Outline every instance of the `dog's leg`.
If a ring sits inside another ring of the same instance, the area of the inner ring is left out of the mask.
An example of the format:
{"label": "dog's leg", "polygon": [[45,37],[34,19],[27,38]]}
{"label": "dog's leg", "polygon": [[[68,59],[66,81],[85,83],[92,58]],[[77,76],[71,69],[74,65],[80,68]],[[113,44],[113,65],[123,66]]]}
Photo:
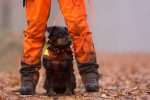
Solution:
{"label": "dog's leg", "polygon": [[47,96],[54,96],[55,94],[53,87],[50,87],[47,93]]}
{"label": "dog's leg", "polygon": [[54,96],[55,95],[54,88],[54,84],[52,75],[50,75],[49,78],[50,78],[48,86],[49,85],[50,85],[49,90],[47,94],[49,96]]}
{"label": "dog's leg", "polygon": [[65,95],[72,95],[73,93],[71,89],[71,82],[70,78],[72,77],[68,76],[67,79],[68,77],[66,84],[66,88]]}
{"label": "dog's leg", "polygon": [[76,81],[75,76],[73,72],[70,72],[71,74],[68,81],[67,82],[66,90],[65,94],[68,95],[70,95],[75,94],[74,90],[76,87]]}
{"label": "dog's leg", "polygon": [[52,76],[50,71],[47,71],[46,69],[46,79],[44,83],[44,90],[45,88],[47,93],[46,94],[47,96],[51,96],[55,94],[54,92],[53,85],[53,78],[50,76]]}
{"label": "dog's leg", "polygon": [[70,81],[72,93],[74,94],[74,90],[76,87],[76,81],[75,74],[73,72],[72,70],[71,75],[71,83]]}
{"label": "dog's leg", "polygon": [[69,64],[66,64],[71,66],[68,66],[68,69],[66,74],[67,76],[66,75],[67,80],[66,85],[66,92],[65,93],[66,95],[70,95],[74,94],[74,89],[72,87],[72,81],[71,83],[72,79],[72,66]]}

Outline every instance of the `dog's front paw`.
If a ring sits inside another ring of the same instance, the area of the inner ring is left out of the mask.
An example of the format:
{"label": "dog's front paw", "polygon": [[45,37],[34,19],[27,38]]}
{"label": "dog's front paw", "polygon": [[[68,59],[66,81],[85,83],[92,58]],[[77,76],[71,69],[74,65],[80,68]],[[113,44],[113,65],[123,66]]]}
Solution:
{"label": "dog's front paw", "polygon": [[67,90],[66,88],[65,95],[73,95],[74,94],[74,90],[71,90],[69,87]]}
{"label": "dog's front paw", "polygon": [[49,89],[51,90],[47,91],[47,96],[52,96],[56,95],[53,89]]}

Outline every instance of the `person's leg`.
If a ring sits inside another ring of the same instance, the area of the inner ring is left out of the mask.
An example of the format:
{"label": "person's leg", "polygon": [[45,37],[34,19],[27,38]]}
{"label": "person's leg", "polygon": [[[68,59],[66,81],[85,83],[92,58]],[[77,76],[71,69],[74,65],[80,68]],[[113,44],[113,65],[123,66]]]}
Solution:
{"label": "person's leg", "polygon": [[25,95],[33,94],[35,91],[36,86],[39,79],[39,73],[38,71],[40,68],[42,50],[45,42],[45,38],[44,34],[46,29],[46,25],[49,14],[51,2],[51,0],[26,0],[26,16],[28,24],[28,27],[25,29],[24,34],[24,52],[21,58],[21,67],[20,71],[21,77],[21,83],[20,94]]}
{"label": "person's leg", "polygon": [[[86,90],[90,92],[94,92],[99,90],[99,86],[98,81],[99,77],[98,68],[99,66],[96,61],[96,55],[93,43],[92,37],[92,33],[90,32],[89,31],[89,27],[87,23],[87,17],[86,8],[84,0],[63,0],[59,0],[60,7],[64,9],[63,10],[62,13],[65,19],[65,21],[67,25],[71,38],[72,36],[74,48],[76,52],[75,51],[75,56],[79,70],[80,74],[85,85]],[[66,1],[65,7],[64,5],[65,1]]]}

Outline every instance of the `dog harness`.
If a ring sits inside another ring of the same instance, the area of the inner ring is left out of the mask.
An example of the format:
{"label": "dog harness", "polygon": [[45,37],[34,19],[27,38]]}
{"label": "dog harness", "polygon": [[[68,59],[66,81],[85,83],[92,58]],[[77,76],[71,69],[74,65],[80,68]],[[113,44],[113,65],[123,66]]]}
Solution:
{"label": "dog harness", "polygon": [[43,62],[45,66],[43,67],[49,67],[51,65],[55,65],[55,67],[57,67],[56,69],[58,69],[59,66],[60,69],[62,67],[69,66],[70,62],[74,61],[73,60],[73,57],[72,52],[70,48],[71,47],[67,47],[64,49],[60,49],[53,46],[47,43],[46,44],[46,48],[44,52],[43,60],[45,60]]}

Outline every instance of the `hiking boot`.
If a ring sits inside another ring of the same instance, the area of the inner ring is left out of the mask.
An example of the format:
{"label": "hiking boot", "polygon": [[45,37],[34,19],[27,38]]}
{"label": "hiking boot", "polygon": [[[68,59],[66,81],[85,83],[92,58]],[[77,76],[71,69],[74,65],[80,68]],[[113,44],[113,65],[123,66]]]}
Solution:
{"label": "hiking boot", "polygon": [[98,82],[98,78],[95,76],[93,75],[95,74],[88,74],[90,75],[86,75],[86,77],[84,77],[83,83],[84,83],[86,91],[89,92],[98,92],[99,91],[99,87],[100,87]]}
{"label": "hiking boot", "polygon": [[20,94],[23,95],[33,95],[35,93],[35,89],[39,79],[39,71],[38,73],[39,68],[34,66],[38,66],[36,65],[29,65],[23,62],[21,62],[21,67],[20,71],[21,77],[21,81]]}
{"label": "hiking boot", "polygon": [[96,60],[95,59],[92,63],[82,64],[83,63],[78,63],[78,66],[81,77],[83,82],[85,86],[86,91],[89,92],[98,92],[99,91],[99,87],[100,87],[98,82],[99,78],[98,68],[99,66],[100,65],[96,64]]}
{"label": "hiking boot", "polygon": [[22,95],[31,95],[35,94],[35,86],[32,81],[28,80],[24,80],[26,81],[22,80],[21,84],[20,93]]}

